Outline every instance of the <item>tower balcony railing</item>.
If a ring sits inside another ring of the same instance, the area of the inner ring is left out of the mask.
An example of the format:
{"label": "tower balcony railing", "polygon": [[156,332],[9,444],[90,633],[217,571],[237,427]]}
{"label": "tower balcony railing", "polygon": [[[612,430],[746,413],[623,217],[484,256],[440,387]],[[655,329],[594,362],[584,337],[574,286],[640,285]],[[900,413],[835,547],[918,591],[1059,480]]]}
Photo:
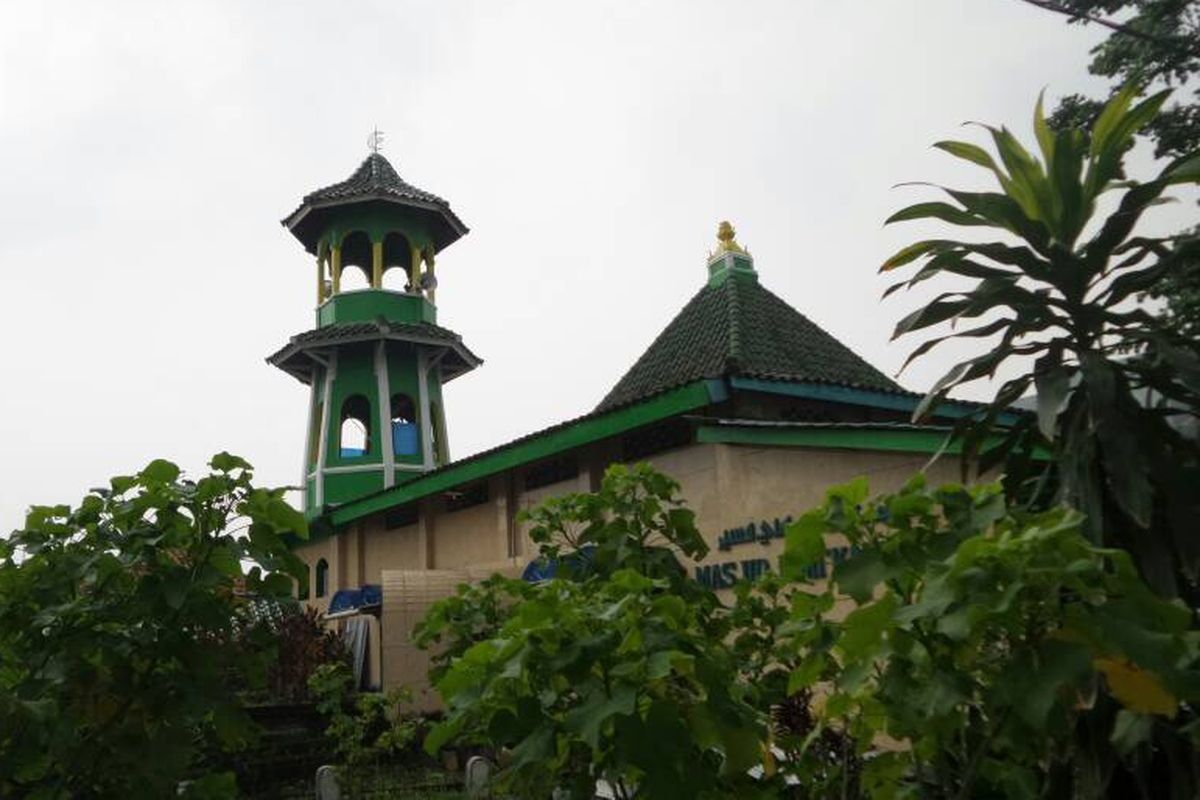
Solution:
{"label": "tower balcony railing", "polygon": [[341,292],[332,296],[319,305],[316,310],[317,326],[322,327],[340,323],[369,322],[381,317],[389,321],[416,323],[423,322],[436,323],[436,307],[423,294],[384,289],[369,288]]}

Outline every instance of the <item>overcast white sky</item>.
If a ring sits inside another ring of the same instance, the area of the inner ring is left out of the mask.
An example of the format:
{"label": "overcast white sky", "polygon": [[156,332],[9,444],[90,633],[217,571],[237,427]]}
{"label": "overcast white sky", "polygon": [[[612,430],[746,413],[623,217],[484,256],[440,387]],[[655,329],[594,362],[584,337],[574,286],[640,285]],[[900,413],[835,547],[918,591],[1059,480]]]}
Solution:
{"label": "overcast white sky", "polygon": [[[279,222],[307,191],[348,177],[366,154],[366,136],[376,124],[388,133],[384,152],[407,181],[446,197],[472,232],[439,257],[439,314],[487,363],[447,388],[451,453],[458,458],[590,410],[702,283],[717,220],[731,218],[767,286],[883,370],[894,373],[912,345],[888,342],[891,327],[915,299],[880,301],[878,262],[923,232],[919,226],[881,228],[882,219],[920,193],[889,187],[904,180],[974,181],[973,171],[928,148],[938,138],[978,137],[963,120],[1007,123],[1026,137],[1034,97],[1103,87],[1086,75],[1087,48],[1101,37],[1015,0],[876,0],[872,2],[447,2],[0,2],[0,259],[5,277],[0,326],[0,532],[17,526],[30,503],[75,502],[88,487],[162,456],[198,472],[211,454],[225,448],[251,459],[265,485],[298,482],[307,389],[262,360],[292,335],[312,327],[313,262]],[[923,390],[951,362],[950,352],[903,375],[907,387]],[[1166,225],[1194,215],[1194,208],[1175,208]]]}

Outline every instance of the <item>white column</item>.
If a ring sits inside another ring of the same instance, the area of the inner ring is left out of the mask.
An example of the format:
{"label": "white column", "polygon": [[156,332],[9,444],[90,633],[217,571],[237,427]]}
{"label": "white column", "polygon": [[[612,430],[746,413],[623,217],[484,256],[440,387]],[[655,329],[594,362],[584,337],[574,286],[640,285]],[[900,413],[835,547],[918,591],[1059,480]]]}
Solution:
{"label": "white column", "polygon": [[319,433],[317,473],[315,481],[316,493],[316,500],[315,505],[318,510],[324,505],[324,481],[327,456],[329,425],[331,414],[332,388],[337,366],[337,352],[333,351],[330,355],[326,370],[323,395],[324,394],[321,423],[321,429]]}
{"label": "white column", "polygon": [[434,465],[433,461],[431,411],[427,377],[427,361],[425,351],[420,349],[417,356],[418,386],[423,461],[426,469],[432,469]]}
{"label": "white column", "polygon": [[438,441],[440,445],[441,454],[444,458],[443,464],[447,464],[451,463],[451,458],[448,437],[448,427],[445,407],[443,402],[438,419]]}
{"label": "white column", "polygon": [[382,455],[384,487],[389,488],[394,485],[395,467],[393,437],[391,425],[390,402],[391,398],[386,351],[386,341],[382,340],[377,344],[374,360],[379,399],[379,410],[378,414]]}
{"label": "white column", "polygon": [[303,488],[302,497],[302,505],[303,509],[308,509],[308,489],[307,480],[309,473],[310,460],[313,449],[317,442],[313,441],[315,408],[317,403],[320,389],[317,384],[317,368],[315,365],[310,372],[310,397],[308,411],[306,418],[305,446],[302,456],[302,462],[301,481],[299,485]]}

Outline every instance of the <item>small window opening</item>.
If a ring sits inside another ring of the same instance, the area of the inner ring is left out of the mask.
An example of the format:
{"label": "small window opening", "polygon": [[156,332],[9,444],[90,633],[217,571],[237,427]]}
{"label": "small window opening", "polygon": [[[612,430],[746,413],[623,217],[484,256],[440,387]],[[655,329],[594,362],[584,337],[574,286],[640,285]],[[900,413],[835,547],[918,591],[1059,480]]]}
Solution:
{"label": "small window opening", "polygon": [[370,451],[370,403],[364,395],[354,395],[347,398],[342,404],[340,438],[340,454],[342,458],[354,458],[367,455]]}
{"label": "small window opening", "polygon": [[411,397],[406,394],[399,393],[392,396],[391,401],[391,421],[393,453],[398,456],[415,456],[419,454],[419,442],[418,427],[416,423],[415,408]]}
{"label": "small window opening", "polygon": [[317,562],[315,570],[315,597],[320,598],[326,596],[328,589],[328,572],[329,568],[327,560],[323,558]]}

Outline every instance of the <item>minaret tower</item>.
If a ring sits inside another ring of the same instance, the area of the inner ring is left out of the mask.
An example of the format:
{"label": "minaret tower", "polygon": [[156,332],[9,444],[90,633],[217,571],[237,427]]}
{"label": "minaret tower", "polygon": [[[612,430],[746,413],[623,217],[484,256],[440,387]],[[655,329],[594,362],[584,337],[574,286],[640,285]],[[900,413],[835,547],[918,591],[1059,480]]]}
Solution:
{"label": "minaret tower", "polygon": [[[303,479],[305,513],[314,517],[326,509],[397,484],[450,461],[442,399],[442,385],[482,363],[454,333],[436,324],[434,257],[468,231],[445,200],[407,184],[378,150],[379,134],[371,136],[371,153],[349,179],[310,193],[283,222],[316,260],[316,328],[297,335],[267,360],[310,387]],[[349,268],[361,270],[369,287],[344,291],[343,278]],[[384,288],[385,274],[395,289]]]}

